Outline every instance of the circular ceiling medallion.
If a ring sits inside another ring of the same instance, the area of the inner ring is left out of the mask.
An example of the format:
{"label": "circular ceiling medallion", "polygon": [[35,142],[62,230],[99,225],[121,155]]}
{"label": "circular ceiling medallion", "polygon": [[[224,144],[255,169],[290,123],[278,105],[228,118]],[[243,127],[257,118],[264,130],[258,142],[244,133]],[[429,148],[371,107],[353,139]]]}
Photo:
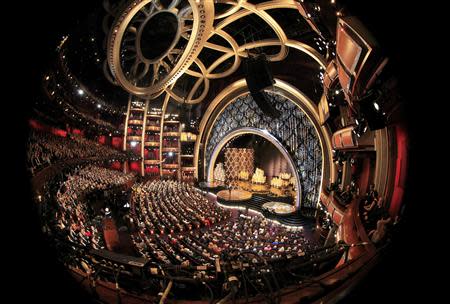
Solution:
{"label": "circular ceiling medallion", "polygon": [[190,66],[198,56],[212,29],[214,17],[214,1],[202,0],[174,1],[166,0],[155,1],[149,0],[136,0],[129,3],[115,21],[108,37],[108,64],[112,74],[120,85],[129,92],[138,96],[155,97],[162,93],[167,87],[175,82]]}

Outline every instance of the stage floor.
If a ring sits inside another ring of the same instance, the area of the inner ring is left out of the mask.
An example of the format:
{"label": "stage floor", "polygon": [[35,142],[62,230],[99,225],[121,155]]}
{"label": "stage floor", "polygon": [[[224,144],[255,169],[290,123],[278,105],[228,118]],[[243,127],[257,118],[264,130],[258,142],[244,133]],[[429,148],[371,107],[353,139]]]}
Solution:
{"label": "stage floor", "polygon": [[219,199],[225,201],[233,202],[246,201],[251,199],[252,197],[252,193],[248,191],[244,190],[235,189],[233,190],[222,190],[217,193],[218,200]]}
{"label": "stage floor", "polygon": [[285,203],[281,202],[272,201],[268,202],[267,202],[262,205],[262,209],[280,215],[286,215],[292,213],[294,213],[296,210],[294,206],[290,204]]}
{"label": "stage floor", "polygon": [[[302,227],[305,229],[311,230],[315,225],[314,219],[304,216],[301,211],[295,211],[291,213],[283,214],[278,214],[271,212],[269,212],[263,208],[263,204],[270,202],[277,202],[282,203],[283,198],[278,198],[272,197],[265,195],[257,194],[253,193],[250,199],[233,201],[223,199],[218,195],[220,191],[216,194],[217,202],[222,205],[227,207],[232,208],[238,207],[256,211],[260,213],[264,216],[269,219],[275,220],[284,225]],[[229,190],[221,190],[227,192]],[[213,191],[209,193],[215,193]]]}

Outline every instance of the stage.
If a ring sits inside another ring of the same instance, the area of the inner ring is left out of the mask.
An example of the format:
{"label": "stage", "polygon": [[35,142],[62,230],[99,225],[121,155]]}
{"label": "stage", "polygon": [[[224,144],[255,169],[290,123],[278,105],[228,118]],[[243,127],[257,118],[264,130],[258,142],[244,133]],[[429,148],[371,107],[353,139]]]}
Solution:
{"label": "stage", "polygon": [[218,192],[217,191],[217,196],[218,200],[229,202],[242,202],[250,200],[253,196],[251,192],[244,190],[235,189],[231,190],[222,190]]}
{"label": "stage", "polygon": [[[260,213],[268,219],[275,220],[284,225],[302,227],[306,229],[310,229],[314,227],[314,220],[301,214],[301,211],[296,211],[294,206],[282,200],[283,198],[272,197],[267,195],[253,193],[243,190],[233,190],[236,191],[245,191],[239,195],[235,192],[233,197],[233,192],[230,198],[236,198],[233,200],[227,199],[229,197],[229,190],[222,190],[216,193],[217,202],[221,205],[227,208],[236,208],[256,211]],[[281,207],[284,206],[288,210],[294,210],[293,212],[287,213],[279,212],[281,213],[270,212],[263,207],[267,203],[275,203],[275,206]],[[211,193],[215,195],[215,191],[207,191]]]}
{"label": "stage", "polygon": [[281,202],[272,201],[265,203],[262,205],[262,209],[275,214],[280,215],[287,215],[295,212],[296,210],[294,206],[290,204],[285,203]]}

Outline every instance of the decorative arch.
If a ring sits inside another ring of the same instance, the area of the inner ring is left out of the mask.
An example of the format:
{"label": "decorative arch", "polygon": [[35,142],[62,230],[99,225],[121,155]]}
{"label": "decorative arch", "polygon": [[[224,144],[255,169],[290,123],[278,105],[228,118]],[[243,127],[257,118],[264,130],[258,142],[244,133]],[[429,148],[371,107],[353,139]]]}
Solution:
{"label": "decorative arch", "polygon": [[[243,79],[232,84],[221,92],[211,103],[205,113],[200,125],[200,132],[196,144],[195,151],[196,177],[206,178],[213,150],[225,135],[236,129],[247,127],[266,130],[278,140],[290,154],[296,164],[295,168],[300,177],[302,195],[300,199],[302,206],[313,207],[317,204],[324,181],[334,177],[335,173],[332,163],[330,135],[327,129],[319,124],[317,106],[295,87],[277,79],[273,90],[267,93],[276,100],[275,106],[284,114],[279,120],[271,119],[264,115],[253,100]],[[241,117],[245,112],[246,120]],[[226,124],[224,118],[229,120]]]}
{"label": "decorative arch", "polygon": [[213,181],[213,172],[215,163],[219,154],[222,149],[229,141],[238,136],[246,134],[254,134],[262,137],[272,143],[281,153],[288,161],[289,166],[296,178],[297,184],[297,195],[295,205],[296,209],[299,209],[301,205],[301,200],[302,194],[301,188],[300,177],[298,172],[294,161],[289,153],[281,143],[271,134],[266,130],[259,129],[250,127],[245,127],[236,129],[228,133],[215,147],[210,158],[208,166],[208,181]]}

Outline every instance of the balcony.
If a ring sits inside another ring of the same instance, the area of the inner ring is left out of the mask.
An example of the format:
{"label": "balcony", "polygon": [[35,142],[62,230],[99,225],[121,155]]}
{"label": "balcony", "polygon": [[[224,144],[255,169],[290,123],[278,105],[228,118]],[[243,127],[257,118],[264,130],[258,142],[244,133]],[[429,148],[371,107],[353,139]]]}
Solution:
{"label": "balcony", "polygon": [[179,132],[175,131],[173,132],[163,132],[163,136],[168,137],[177,137],[179,136]]}
{"label": "balcony", "polygon": [[130,119],[128,122],[129,125],[141,125],[143,124],[143,120],[141,119],[142,120],[136,119]]}
{"label": "balcony", "polygon": [[176,174],[176,171],[164,169],[160,172],[162,172],[162,175],[170,175],[172,176]]}
{"label": "balcony", "polygon": [[178,152],[179,150],[179,148],[177,147],[164,147],[162,150],[162,152]]}
{"label": "balcony", "polygon": [[147,141],[146,143],[145,141],[145,146],[148,147],[159,147],[159,142],[155,141]]}
{"label": "balcony", "polygon": [[142,136],[127,136],[127,141],[139,141],[139,143],[142,139]]}
{"label": "balcony", "polygon": [[147,165],[158,165],[160,162],[160,160],[155,160],[151,159],[153,160],[144,160],[144,164]]}
{"label": "balcony", "polygon": [[184,171],[195,171],[195,167],[182,167],[181,170]]}
{"label": "balcony", "polygon": [[178,169],[179,167],[179,165],[177,164],[163,164],[163,168],[166,169]]}
{"label": "balcony", "polygon": [[160,126],[146,126],[145,130],[148,131],[152,131],[159,132],[160,130]]}

